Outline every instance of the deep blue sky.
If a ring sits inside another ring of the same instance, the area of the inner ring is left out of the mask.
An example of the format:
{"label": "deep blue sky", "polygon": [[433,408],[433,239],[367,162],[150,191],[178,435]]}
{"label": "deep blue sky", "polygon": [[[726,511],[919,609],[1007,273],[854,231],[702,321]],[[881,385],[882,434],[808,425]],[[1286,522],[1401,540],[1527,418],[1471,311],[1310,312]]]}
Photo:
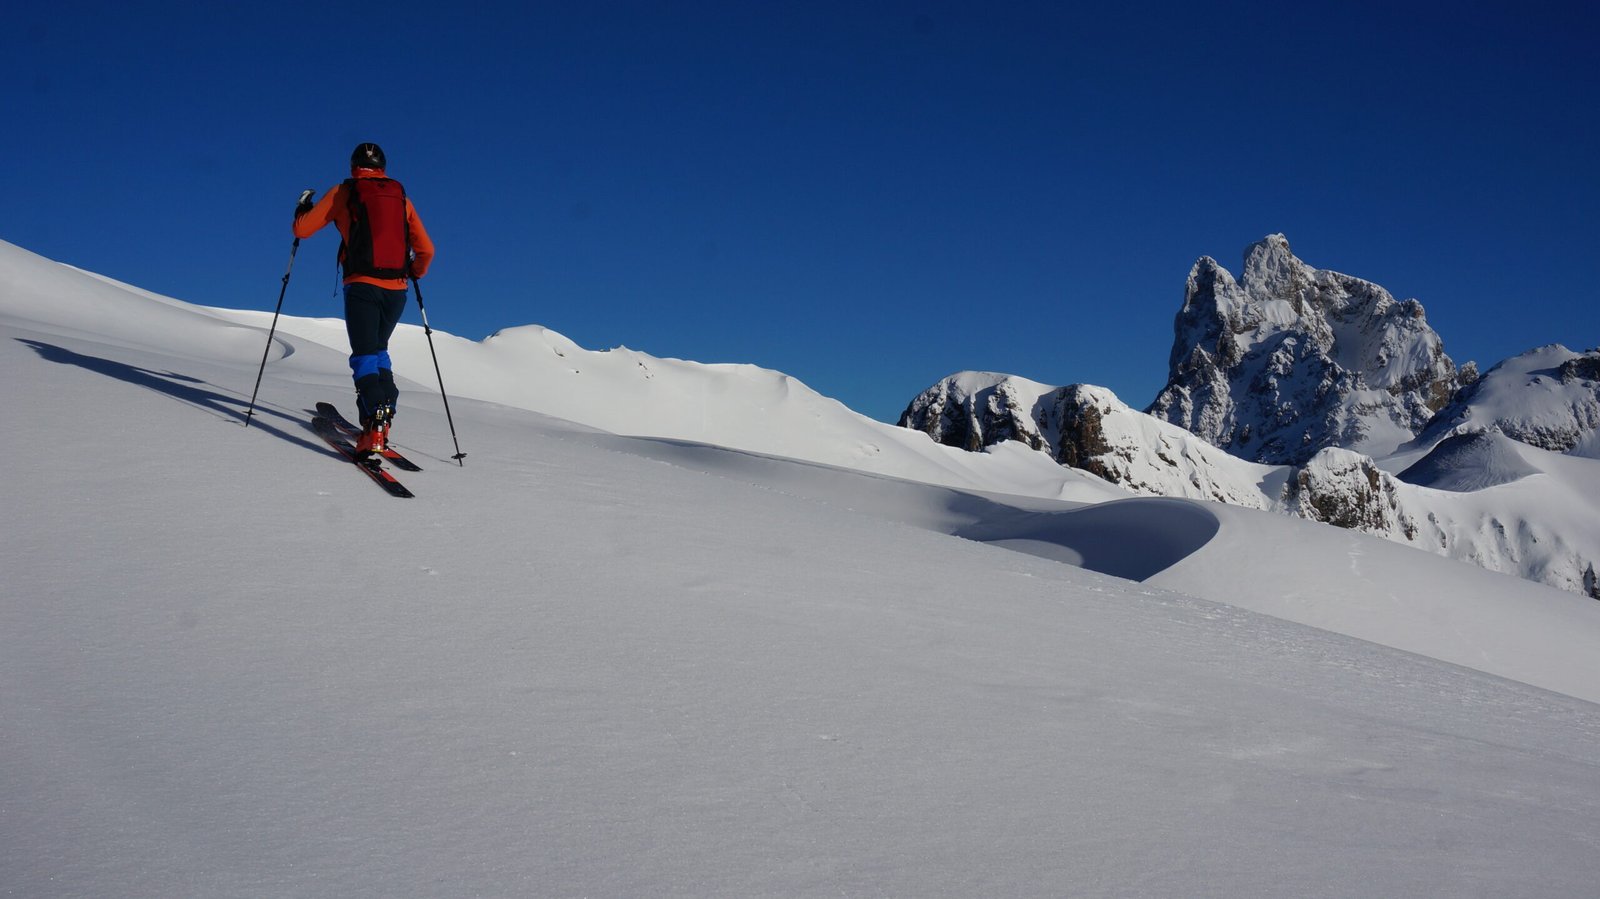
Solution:
{"label": "deep blue sky", "polygon": [[[174,297],[215,306],[272,309],[280,286],[295,195],[338,182],[357,141],[380,142],[440,249],[424,291],[433,327],[475,339],[516,324],[542,323],[595,350],[619,345],[700,362],[748,362],[783,371],[871,416],[891,421],[920,389],[960,369],[1001,370],[1053,384],[1095,382],[1140,408],[1161,388],[1186,275],[1197,256],[1212,255],[1237,274],[1242,249],[1265,234],[1283,231],[1306,262],[1366,278],[1423,303],[1453,358],[1486,366],[1539,344],[1600,345],[1600,15],[1593,4],[1132,4],[821,2],[467,4],[84,4],[69,2],[8,9],[0,34],[0,240]],[[332,231],[303,243],[283,309],[292,315],[335,316]]]}

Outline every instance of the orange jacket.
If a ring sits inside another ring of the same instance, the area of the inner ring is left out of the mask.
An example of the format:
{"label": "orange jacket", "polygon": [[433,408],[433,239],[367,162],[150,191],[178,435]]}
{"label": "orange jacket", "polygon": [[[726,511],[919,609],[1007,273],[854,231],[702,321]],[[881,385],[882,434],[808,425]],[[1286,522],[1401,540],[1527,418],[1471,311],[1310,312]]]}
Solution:
{"label": "orange jacket", "polygon": [[[328,190],[310,210],[295,219],[292,230],[296,238],[307,238],[330,223],[335,224],[341,236],[347,240],[349,233],[349,213],[342,181]],[[434,246],[408,196],[406,200],[406,214],[413,254],[412,274],[419,279],[425,274],[435,253]],[[403,290],[407,288],[406,279],[386,279],[360,275],[345,277],[344,284],[367,283],[383,288]],[[356,178],[387,178],[383,170],[362,168],[352,171]]]}

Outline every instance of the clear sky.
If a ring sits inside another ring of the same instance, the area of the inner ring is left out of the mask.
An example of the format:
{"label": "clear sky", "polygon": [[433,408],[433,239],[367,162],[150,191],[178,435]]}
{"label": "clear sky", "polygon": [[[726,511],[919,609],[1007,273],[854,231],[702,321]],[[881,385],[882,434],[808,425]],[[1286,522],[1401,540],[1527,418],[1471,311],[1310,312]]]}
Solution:
{"label": "clear sky", "polygon": [[[1162,387],[1186,274],[1197,257],[1209,254],[1237,274],[1245,246],[1280,231],[1309,265],[1355,274],[1422,302],[1454,359],[1489,365],[1540,344],[1600,345],[1600,8],[1591,3],[1003,3],[800,2],[518,3],[65,3],[13,3],[0,24],[0,240],[155,291],[202,304],[271,310],[279,292],[296,194],[342,180],[356,142],[380,142],[440,250],[424,293],[433,327],[476,339],[517,324],[543,324],[594,350],[624,345],[656,355],[778,368],[867,415],[892,421],[916,392],[960,369],[1000,370],[1052,384],[1099,383],[1140,408]],[[283,310],[298,316],[337,316],[332,231],[303,242]]]}

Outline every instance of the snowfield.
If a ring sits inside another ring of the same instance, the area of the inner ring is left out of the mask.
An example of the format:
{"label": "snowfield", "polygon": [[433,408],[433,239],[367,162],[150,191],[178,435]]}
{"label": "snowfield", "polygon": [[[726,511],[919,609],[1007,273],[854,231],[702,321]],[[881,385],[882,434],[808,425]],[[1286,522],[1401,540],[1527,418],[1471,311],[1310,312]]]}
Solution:
{"label": "snowfield", "polygon": [[[426,471],[399,475],[418,498],[388,498],[311,433],[307,411],[319,399],[351,406],[341,322],[287,317],[279,323],[252,426],[241,427],[271,315],[190,306],[0,246],[0,893],[19,896],[1569,896],[1591,894],[1600,877],[1600,603],[1360,534],[1261,511],[1181,499],[1138,498],[1015,444],[969,454],[864,418],[775,371],[582,349],[545,328],[514,328],[480,343],[434,333],[466,464],[458,467],[421,329],[403,325],[392,348],[404,391],[394,439]],[[448,321],[449,298],[429,296],[436,325]]]}

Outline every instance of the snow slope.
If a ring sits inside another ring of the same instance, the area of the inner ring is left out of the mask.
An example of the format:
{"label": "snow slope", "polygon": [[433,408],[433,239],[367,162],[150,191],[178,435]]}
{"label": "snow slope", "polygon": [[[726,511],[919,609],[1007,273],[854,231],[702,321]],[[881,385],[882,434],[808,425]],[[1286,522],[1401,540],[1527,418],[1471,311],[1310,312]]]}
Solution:
{"label": "snow slope", "polygon": [[[946,448],[927,446],[924,438],[864,417],[786,375],[750,365],[708,364],[658,358],[624,348],[598,352],[582,349],[558,333],[536,325],[504,329],[480,343],[434,331],[436,349],[450,394],[531,410],[618,433],[686,440],[965,487],[980,487],[990,482],[997,464]],[[1008,454],[1005,478],[1037,494],[1088,501],[1121,494],[1082,472],[1067,472],[1031,454]],[[410,372],[420,389],[432,389],[433,364],[422,328],[402,326],[390,344],[398,372]],[[348,352],[343,321],[284,318],[279,326],[283,333],[343,355]],[[259,313],[214,311],[235,321],[265,327],[270,318]]]}
{"label": "snow slope", "polygon": [[1457,434],[1442,441],[1423,458],[1399,474],[1400,480],[1421,486],[1461,493],[1468,493],[1515,482],[1542,472],[1524,459],[1514,440],[1497,431]]}
{"label": "snow slope", "polygon": [[[251,429],[239,425],[265,337],[247,313],[208,310],[130,290],[0,247],[0,798],[0,886],[17,896],[856,895],[1582,895],[1600,875],[1596,604],[1351,533],[1247,510],[1176,500],[1132,499],[1086,506],[1059,497],[1100,498],[1013,448],[955,457],[853,437],[841,450],[792,425],[793,455],[705,445],[684,432],[625,438],[594,426],[644,388],[609,368],[569,420],[479,395],[508,379],[472,368],[473,344],[437,334],[467,464],[457,468],[437,395],[410,384],[396,428],[399,442],[427,471],[403,476],[419,498],[393,501],[333,456],[305,427],[305,408],[348,391],[335,323],[285,320]],[[774,418],[808,408],[770,372],[721,371],[724,389]],[[565,359],[675,371],[671,398],[682,401],[699,369],[570,348]],[[400,370],[419,381],[432,371],[408,330]],[[658,419],[718,426],[711,409]],[[531,406],[564,382],[521,384]]]}
{"label": "snow slope", "polygon": [[1522,443],[1559,452],[1569,450],[1600,428],[1600,348],[1577,354],[1556,343],[1531,350],[1496,365],[1449,406],[1442,410],[1418,440],[1429,445],[1447,435],[1495,429]]}

